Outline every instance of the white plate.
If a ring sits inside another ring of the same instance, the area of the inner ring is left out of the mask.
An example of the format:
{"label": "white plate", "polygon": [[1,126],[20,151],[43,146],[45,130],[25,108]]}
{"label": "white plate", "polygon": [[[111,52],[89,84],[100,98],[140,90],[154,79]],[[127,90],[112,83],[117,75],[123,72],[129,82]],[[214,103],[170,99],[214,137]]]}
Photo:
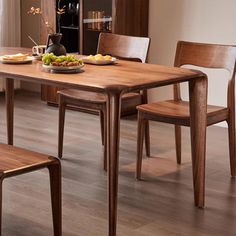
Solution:
{"label": "white plate", "polygon": [[113,56],[111,60],[93,60],[86,58],[88,57],[83,57],[85,58],[82,58],[83,62],[88,64],[101,65],[115,64],[117,61],[118,60],[114,57]]}
{"label": "white plate", "polygon": [[34,58],[30,56],[29,55],[26,59],[22,60],[11,60],[3,59],[4,56],[1,56],[0,58],[0,62],[4,64],[24,64],[32,62]]}
{"label": "white plate", "polygon": [[80,69],[84,67],[84,63],[83,65],[76,66],[72,66],[68,67],[59,66],[45,65],[43,63],[43,68],[56,72],[63,72],[67,73],[79,71]]}

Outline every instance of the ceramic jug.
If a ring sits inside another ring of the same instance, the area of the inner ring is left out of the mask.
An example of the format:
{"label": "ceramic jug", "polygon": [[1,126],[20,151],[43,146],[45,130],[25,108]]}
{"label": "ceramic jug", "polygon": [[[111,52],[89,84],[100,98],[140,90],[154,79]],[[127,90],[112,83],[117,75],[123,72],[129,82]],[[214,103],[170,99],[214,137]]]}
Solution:
{"label": "ceramic jug", "polygon": [[[65,47],[61,44],[60,43],[62,36],[62,34],[61,33],[57,33],[55,34],[49,34],[48,36],[46,49],[46,53],[54,53],[54,55],[58,56],[62,55],[66,55],[66,51]],[[51,40],[51,45],[50,43]]]}

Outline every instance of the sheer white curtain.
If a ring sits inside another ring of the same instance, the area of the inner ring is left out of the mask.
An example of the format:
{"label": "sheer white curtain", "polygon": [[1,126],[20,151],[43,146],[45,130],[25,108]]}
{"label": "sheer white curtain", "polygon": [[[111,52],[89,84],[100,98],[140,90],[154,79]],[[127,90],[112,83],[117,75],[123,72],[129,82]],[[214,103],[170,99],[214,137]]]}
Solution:
{"label": "sheer white curtain", "polygon": [[[0,0],[0,47],[5,46],[20,46],[21,42],[21,23],[20,18],[21,20],[20,13],[20,0]],[[0,81],[0,91],[3,90],[4,86],[4,82],[1,78]],[[20,83],[18,81],[15,85],[15,87],[19,88]]]}

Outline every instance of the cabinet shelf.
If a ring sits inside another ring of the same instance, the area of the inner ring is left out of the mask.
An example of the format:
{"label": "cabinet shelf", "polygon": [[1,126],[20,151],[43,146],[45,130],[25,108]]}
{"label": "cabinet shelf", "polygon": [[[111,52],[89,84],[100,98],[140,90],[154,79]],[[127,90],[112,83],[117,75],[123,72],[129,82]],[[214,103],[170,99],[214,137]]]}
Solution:
{"label": "cabinet shelf", "polygon": [[104,30],[92,29],[88,28],[85,30],[93,32],[99,32],[100,33],[101,32],[110,33],[113,31],[109,30]]}
{"label": "cabinet shelf", "polygon": [[79,30],[79,27],[77,26],[62,26],[59,28],[64,29],[77,30]]}

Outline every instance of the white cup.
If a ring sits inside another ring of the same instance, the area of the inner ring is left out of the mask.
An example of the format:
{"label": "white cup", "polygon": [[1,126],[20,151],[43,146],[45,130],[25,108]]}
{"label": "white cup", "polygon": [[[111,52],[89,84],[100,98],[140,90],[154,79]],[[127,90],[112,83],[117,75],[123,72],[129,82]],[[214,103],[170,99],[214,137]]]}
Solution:
{"label": "white cup", "polygon": [[36,45],[38,46],[34,46],[32,49],[33,55],[41,56],[45,53],[46,49],[46,45]]}

